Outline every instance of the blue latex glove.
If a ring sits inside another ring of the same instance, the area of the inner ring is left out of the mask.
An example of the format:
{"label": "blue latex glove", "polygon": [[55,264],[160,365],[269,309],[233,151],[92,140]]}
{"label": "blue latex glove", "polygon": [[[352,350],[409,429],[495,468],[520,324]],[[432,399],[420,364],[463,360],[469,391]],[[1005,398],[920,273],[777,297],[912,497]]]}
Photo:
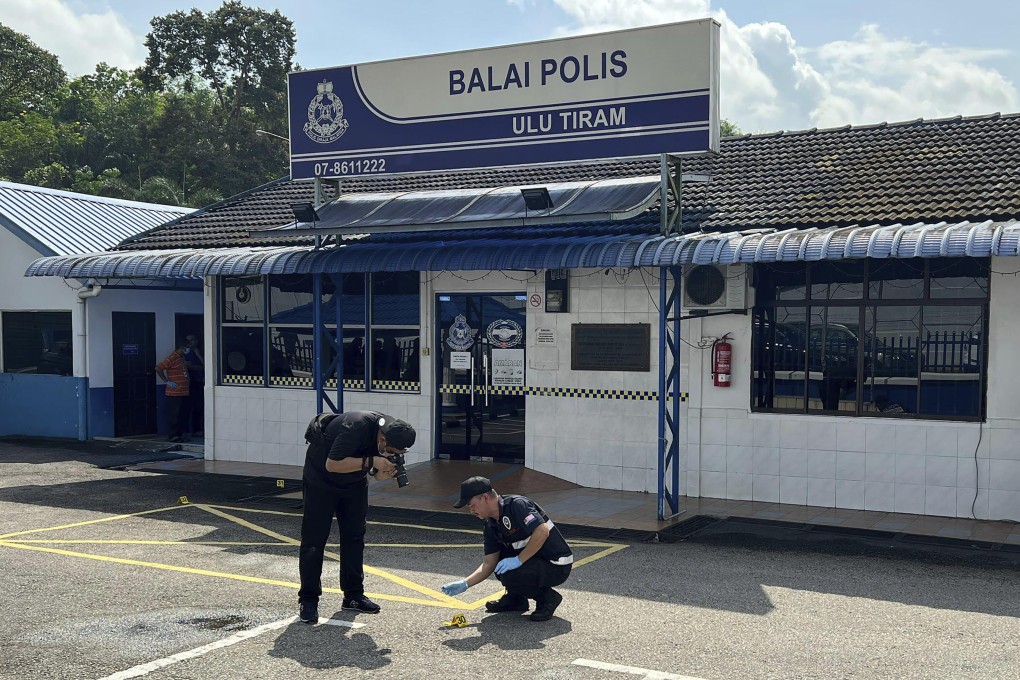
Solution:
{"label": "blue latex glove", "polygon": [[176,382],[172,381],[167,381],[166,386],[171,389],[177,389],[178,385]]}
{"label": "blue latex glove", "polygon": [[495,566],[495,573],[499,575],[517,568],[521,566],[521,561],[517,556],[503,559]]}
{"label": "blue latex glove", "polygon": [[443,585],[441,589],[444,594],[450,596],[458,595],[466,591],[469,587],[466,579],[452,582]]}

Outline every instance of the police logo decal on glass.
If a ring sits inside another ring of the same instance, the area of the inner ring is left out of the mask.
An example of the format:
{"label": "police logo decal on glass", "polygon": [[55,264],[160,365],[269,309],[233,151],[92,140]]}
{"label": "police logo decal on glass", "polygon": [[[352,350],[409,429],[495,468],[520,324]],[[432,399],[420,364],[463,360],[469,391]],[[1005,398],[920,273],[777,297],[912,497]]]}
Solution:
{"label": "police logo decal on glass", "polygon": [[469,349],[474,343],[474,338],[475,330],[469,326],[464,315],[456,315],[454,323],[450,326],[448,336],[446,342],[453,350],[462,351]]}
{"label": "police logo decal on glass", "polygon": [[520,344],[523,336],[523,331],[520,325],[515,321],[508,319],[500,319],[490,324],[486,331],[486,335],[491,345],[500,348],[510,348]]}
{"label": "police logo decal on glass", "polygon": [[348,121],[343,118],[344,109],[343,104],[339,97],[333,93],[333,82],[325,81],[316,84],[317,95],[312,98],[307,110],[308,122],[304,125],[303,129],[307,136],[314,141],[323,144],[333,142],[344,134],[349,127]]}

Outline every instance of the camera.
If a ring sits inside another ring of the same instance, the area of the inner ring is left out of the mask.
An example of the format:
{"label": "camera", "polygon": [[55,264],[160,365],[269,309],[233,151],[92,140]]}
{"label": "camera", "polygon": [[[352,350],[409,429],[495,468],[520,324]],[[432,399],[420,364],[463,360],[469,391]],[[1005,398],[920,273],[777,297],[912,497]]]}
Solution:
{"label": "camera", "polygon": [[405,459],[403,454],[393,454],[385,456],[390,462],[394,464],[396,468],[396,472],[394,476],[398,484],[398,488],[402,488],[408,485],[409,483],[404,465],[405,463]]}

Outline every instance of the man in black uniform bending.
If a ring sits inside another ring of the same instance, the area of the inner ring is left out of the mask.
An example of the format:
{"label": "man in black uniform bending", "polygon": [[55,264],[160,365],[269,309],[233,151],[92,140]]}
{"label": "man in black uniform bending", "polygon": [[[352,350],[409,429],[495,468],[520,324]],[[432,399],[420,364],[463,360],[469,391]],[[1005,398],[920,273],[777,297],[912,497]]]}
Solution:
{"label": "man in black uniform bending", "polygon": [[412,426],[404,421],[374,411],[352,411],[333,416],[322,430],[322,441],[309,441],[303,473],[303,490],[304,500],[299,561],[301,587],[299,592],[300,620],[315,624],[318,620],[317,604],[322,592],[321,581],[324,549],[329,537],[332,520],[336,516],[340,534],[340,585],[344,594],[342,609],[377,614],[381,608],[364,594],[363,554],[368,504],[368,474],[380,481],[394,476],[397,467],[385,456],[404,453],[414,443],[416,434]]}
{"label": "man in black uniform bending", "polygon": [[540,507],[527,497],[519,495],[500,496],[493,489],[489,480],[483,477],[472,477],[461,484],[460,499],[453,507],[460,508],[467,505],[471,513],[483,520],[484,559],[474,572],[464,579],[442,585],[442,591],[448,595],[457,595],[485,580],[493,572],[508,592],[498,600],[485,603],[488,612],[523,612],[529,609],[528,599],[536,600],[535,611],[529,616],[533,622],[550,620],[563,598],[553,587],[564,583],[570,574],[573,558],[570,548],[554,524]]}

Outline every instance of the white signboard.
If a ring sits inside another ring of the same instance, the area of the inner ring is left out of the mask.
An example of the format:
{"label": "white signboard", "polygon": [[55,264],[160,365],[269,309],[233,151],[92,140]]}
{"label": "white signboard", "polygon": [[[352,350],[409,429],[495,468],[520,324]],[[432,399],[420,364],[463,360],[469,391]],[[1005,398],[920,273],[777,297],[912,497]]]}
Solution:
{"label": "white signboard", "polygon": [[553,328],[538,328],[536,331],[536,344],[541,345],[555,345],[555,333]]}
{"label": "white signboard", "polygon": [[471,369],[472,365],[470,352],[459,352],[455,351],[450,353],[450,369]]}
{"label": "white signboard", "polygon": [[699,154],[719,149],[719,25],[713,18],[693,21],[484,49],[290,73],[288,81],[292,178],[297,179],[356,176],[564,162],[592,159],[673,154]]}
{"label": "white signboard", "polygon": [[492,361],[491,386],[524,386],[524,349],[491,349]]}

